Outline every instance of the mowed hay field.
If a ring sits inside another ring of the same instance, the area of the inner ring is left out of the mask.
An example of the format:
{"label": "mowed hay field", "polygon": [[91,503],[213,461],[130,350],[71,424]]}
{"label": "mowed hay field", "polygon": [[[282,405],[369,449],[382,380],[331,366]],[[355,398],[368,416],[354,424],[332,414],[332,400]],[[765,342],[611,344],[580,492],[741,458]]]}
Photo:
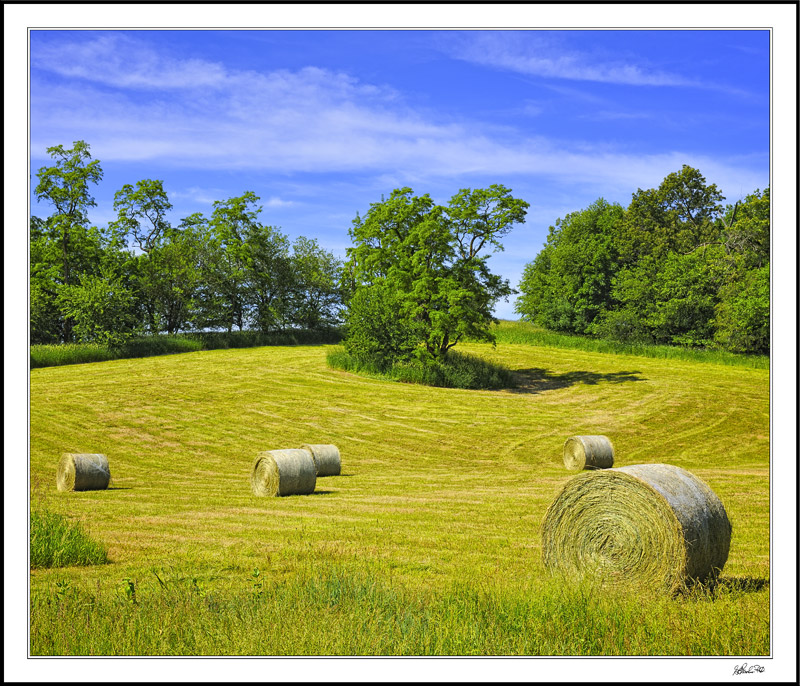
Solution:
{"label": "mowed hay field", "polygon": [[[522,385],[513,391],[470,391],[409,385],[332,370],[326,364],[327,345],[209,351],[31,370],[30,378],[30,450],[31,506],[69,516],[109,549],[108,565],[31,570],[31,654],[460,655],[762,655],[769,654],[769,371],[751,368],[510,344],[466,344],[458,349],[506,364],[518,373]],[[605,433],[615,444],[615,466],[660,462],[681,466],[705,481],[723,501],[733,527],[730,554],[718,588],[671,597],[602,588],[601,579],[572,588],[548,577],[542,563],[540,526],[548,505],[574,474],[563,467],[562,448],[567,437]],[[251,465],[260,451],[298,447],[307,443],[333,443],[341,450],[342,475],[318,479],[313,495],[258,499],[250,490]],[[108,491],[57,493],[56,466],[62,452],[106,454],[112,478]]]}

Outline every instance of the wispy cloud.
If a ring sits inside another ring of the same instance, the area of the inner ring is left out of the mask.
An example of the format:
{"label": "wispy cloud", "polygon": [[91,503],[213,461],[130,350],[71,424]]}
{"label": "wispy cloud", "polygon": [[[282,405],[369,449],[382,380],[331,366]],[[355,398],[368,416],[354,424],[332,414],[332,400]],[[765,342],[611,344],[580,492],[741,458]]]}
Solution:
{"label": "wispy cloud", "polygon": [[[105,162],[157,160],[159,164],[218,170],[255,170],[288,174],[296,172],[351,172],[399,181],[438,178],[463,179],[480,173],[506,177],[523,174],[565,178],[575,183],[610,184],[631,188],[651,179],[653,184],[685,163],[714,164],[728,177],[742,178],[745,188],[753,176],[747,169],[729,166],[682,151],[645,155],[546,139],[529,132],[499,130],[471,120],[442,121],[411,109],[395,90],[362,82],[349,75],[313,67],[269,72],[235,71],[211,62],[169,58],[128,37],[107,37],[38,51],[31,57],[35,68],[76,77],[60,86],[43,85],[36,78],[31,85],[32,156],[43,160],[46,146],[83,139],[91,143],[94,155]],[[596,65],[594,74],[666,82],[668,77],[620,67],[615,71]],[[559,62],[561,71],[588,74],[575,59]],[[266,202],[276,208],[289,202],[277,195]]]}
{"label": "wispy cloud", "polygon": [[743,95],[742,91],[722,85],[703,81],[641,63],[632,58],[614,60],[565,46],[539,34],[519,32],[474,32],[460,35],[447,43],[445,49],[454,58],[482,65],[526,75],[550,79],[636,86],[705,88]]}
{"label": "wispy cloud", "polygon": [[294,201],[290,201],[284,200],[277,196],[273,196],[264,202],[264,206],[269,208],[273,208],[290,207],[296,204]]}

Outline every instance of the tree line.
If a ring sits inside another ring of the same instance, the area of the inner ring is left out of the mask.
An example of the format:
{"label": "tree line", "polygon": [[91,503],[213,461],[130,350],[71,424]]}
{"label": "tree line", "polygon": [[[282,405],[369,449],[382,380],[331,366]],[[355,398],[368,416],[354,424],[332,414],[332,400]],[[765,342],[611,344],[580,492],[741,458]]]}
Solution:
{"label": "tree line", "polygon": [[658,343],[723,349],[744,353],[770,353],[770,189],[758,190],[733,205],[722,205],[724,198],[714,183],[709,185],[698,170],[684,165],[680,171],[668,175],[656,189],[637,190],[627,208],[600,198],[585,209],[569,214],[550,227],[545,246],[524,269],[515,308],[522,318],[552,330],[584,334],[630,342]]}
{"label": "tree line", "polygon": [[36,200],[50,204],[52,211],[47,218],[30,217],[30,343],[94,342],[116,346],[134,335],[203,330],[255,329],[266,333],[296,328],[319,330],[340,323],[342,263],[312,239],[300,237],[293,242],[277,228],[259,222],[258,196],[249,191],[240,196],[214,202],[210,218],[196,212],[172,226],[167,218],[172,206],[160,180],[145,179],[122,187],[115,195],[113,207],[118,217],[104,228],[90,225],[87,212],[95,203],[90,186],[101,181],[104,172],[85,141],[75,141],[71,150],[59,145],[47,149],[55,164],[37,170]]}

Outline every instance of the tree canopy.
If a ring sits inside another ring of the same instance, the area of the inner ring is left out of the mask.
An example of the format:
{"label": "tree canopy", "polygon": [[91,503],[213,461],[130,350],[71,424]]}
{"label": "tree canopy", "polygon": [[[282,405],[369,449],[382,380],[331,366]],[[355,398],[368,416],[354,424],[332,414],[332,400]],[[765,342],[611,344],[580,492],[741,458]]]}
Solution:
{"label": "tree canopy", "polygon": [[732,206],[722,206],[723,195],[695,169],[684,165],[680,171],[668,175],[656,189],[636,190],[627,209],[600,199],[587,208],[557,220],[550,230],[545,246],[525,268],[515,309],[525,319],[551,329],[623,340],[721,348],[738,352],[761,353],[769,352],[769,190],[755,192]]}
{"label": "tree canopy", "polygon": [[299,236],[293,244],[279,229],[259,222],[259,198],[252,192],[214,202],[210,219],[198,212],[172,225],[168,219],[172,207],[161,180],[145,179],[124,186],[115,194],[114,207],[118,217],[106,227],[90,226],[87,210],[95,204],[90,187],[102,178],[102,169],[85,141],[76,141],[70,150],[58,145],[47,150],[56,162],[37,171],[36,198],[53,206],[51,216],[30,218],[30,339],[32,343],[87,342],[118,344],[134,334],[176,333],[182,331],[246,328],[267,332],[296,328],[319,329],[339,325],[341,305],[341,262],[315,241]]}
{"label": "tree canopy", "polygon": [[347,319],[349,330],[345,344],[354,354],[379,356],[387,363],[401,359],[437,359],[465,338],[493,341],[490,325],[493,321],[492,308],[497,301],[514,293],[508,281],[491,272],[488,265],[489,251],[502,250],[501,238],[524,219],[528,203],[513,197],[510,190],[501,185],[493,185],[486,189],[463,189],[451,198],[447,206],[436,205],[428,194],[417,197],[409,187],[394,190],[389,198],[373,204],[364,218],[356,217],[350,230],[354,246],[349,249],[345,267],[350,289]]}

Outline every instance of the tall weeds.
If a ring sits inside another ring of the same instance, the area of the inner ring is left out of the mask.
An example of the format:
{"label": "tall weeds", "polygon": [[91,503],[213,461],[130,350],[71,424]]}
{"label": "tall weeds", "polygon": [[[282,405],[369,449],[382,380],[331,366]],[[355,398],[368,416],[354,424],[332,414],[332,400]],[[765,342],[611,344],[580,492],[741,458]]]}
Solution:
{"label": "tall weeds", "polygon": [[72,523],[63,516],[42,509],[30,512],[30,568],[46,568],[76,565],[81,566],[108,563],[108,554],[106,548],[101,544],[91,539],[84,531],[80,523]]}

